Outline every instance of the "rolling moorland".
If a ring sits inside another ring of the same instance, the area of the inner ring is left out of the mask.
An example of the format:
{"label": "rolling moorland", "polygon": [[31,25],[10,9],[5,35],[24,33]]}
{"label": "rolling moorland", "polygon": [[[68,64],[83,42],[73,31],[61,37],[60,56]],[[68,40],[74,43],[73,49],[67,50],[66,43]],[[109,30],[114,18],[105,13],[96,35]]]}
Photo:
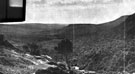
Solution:
{"label": "rolling moorland", "polygon": [[[7,25],[1,24],[0,27],[0,33],[4,35],[6,40],[12,45],[16,48],[4,46],[1,45],[1,51],[5,52],[5,54],[1,52],[1,59],[5,58],[7,62],[11,62],[7,64],[6,65],[4,61],[0,61],[0,65],[1,70],[7,71],[6,68],[11,68],[9,69],[15,68],[19,68],[16,70],[20,71],[24,71],[28,73],[29,74],[31,74],[27,72],[33,72],[35,71],[32,71],[37,69],[37,67],[34,67],[36,68],[30,70],[25,68],[28,65],[34,64],[29,61],[26,62],[25,63],[23,59],[19,58],[20,59],[19,64],[13,56],[9,56],[15,54],[10,50],[15,50],[17,53],[24,54],[28,53],[26,49],[23,48],[23,46],[28,44],[29,43],[35,43],[39,46],[38,50],[40,50],[41,54],[44,55],[48,55],[52,57],[55,62],[61,61],[65,61],[64,60],[61,55],[58,54],[54,49],[61,40],[65,38],[70,40],[73,44],[73,53],[70,55],[69,60],[71,64],[71,65],[75,65],[79,67],[80,69],[96,71],[97,73],[108,74],[118,74],[118,72],[126,72],[124,71],[131,73],[135,72],[135,43],[135,20],[135,14],[128,16],[123,16],[116,20],[111,22],[109,22],[102,24],[71,24],[67,26],[57,25],[52,25],[42,24],[38,23],[32,24],[12,25]],[[18,54],[17,56],[20,56],[26,59],[26,56],[22,56]],[[9,57],[10,57],[10,60],[7,60]],[[36,60],[30,59],[28,59],[34,61]],[[16,74],[14,73],[9,73],[12,74]],[[13,65],[11,64],[15,64],[15,66]],[[24,74],[23,72],[20,73]],[[12,60],[11,57],[13,58]],[[27,71],[24,70],[26,69]]]}

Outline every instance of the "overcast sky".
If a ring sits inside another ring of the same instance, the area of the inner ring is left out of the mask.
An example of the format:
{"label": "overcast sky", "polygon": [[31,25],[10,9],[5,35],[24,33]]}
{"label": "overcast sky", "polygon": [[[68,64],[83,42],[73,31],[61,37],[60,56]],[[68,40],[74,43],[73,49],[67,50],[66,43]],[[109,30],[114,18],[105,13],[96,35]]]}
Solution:
{"label": "overcast sky", "polygon": [[31,23],[58,23],[62,24],[85,23],[89,23],[96,24],[103,23],[115,20],[116,19],[123,15],[127,15],[131,14],[135,12],[135,0],[27,0],[26,13],[26,21],[24,22]]}
{"label": "overcast sky", "polygon": [[10,6],[13,7],[22,7],[23,5],[23,0],[10,0]]}

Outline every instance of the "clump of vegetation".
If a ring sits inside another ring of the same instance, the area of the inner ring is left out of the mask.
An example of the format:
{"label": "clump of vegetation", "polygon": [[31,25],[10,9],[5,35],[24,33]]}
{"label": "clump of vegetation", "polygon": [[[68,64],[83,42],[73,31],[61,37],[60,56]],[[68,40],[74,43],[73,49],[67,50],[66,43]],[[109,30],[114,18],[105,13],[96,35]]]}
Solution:
{"label": "clump of vegetation", "polygon": [[40,56],[41,55],[39,47],[36,43],[28,43],[28,44],[23,46],[24,51],[27,52],[28,52],[32,55]]}
{"label": "clump of vegetation", "polygon": [[39,46],[37,44],[33,43],[31,44],[29,44],[30,50],[31,48],[30,54],[35,55],[40,55],[40,53]]}
{"label": "clump of vegetation", "polygon": [[71,41],[67,39],[63,39],[60,43],[59,42],[57,47],[55,47],[55,49],[59,54],[63,55],[67,64],[69,69],[70,69],[70,63],[68,57],[73,51],[73,45]]}

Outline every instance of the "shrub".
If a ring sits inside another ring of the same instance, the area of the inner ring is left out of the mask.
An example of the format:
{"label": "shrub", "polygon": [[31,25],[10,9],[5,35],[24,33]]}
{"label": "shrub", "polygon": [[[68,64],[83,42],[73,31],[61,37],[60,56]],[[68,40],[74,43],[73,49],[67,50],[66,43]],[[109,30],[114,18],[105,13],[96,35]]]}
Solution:
{"label": "shrub", "polygon": [[[34,43],[29,43],[31,44],[27,44],[29,49],[29,51],[31,55],[35,55],[40,56],[40,52],[39,47],[38,45]],[[27,46],[22,47],[25,48],[27,48]]]}
{"label": "shrub", "polygon": [[59,42],[57,47],[55,47],[55,49],[58,53],[63,55],[67,64],[68,64],[68,68],[70,69],[70,65],[68,57],[70,54],[71,53],[73,52],[73,45],[71,41],[67,39],[63,39],[60,43]]}

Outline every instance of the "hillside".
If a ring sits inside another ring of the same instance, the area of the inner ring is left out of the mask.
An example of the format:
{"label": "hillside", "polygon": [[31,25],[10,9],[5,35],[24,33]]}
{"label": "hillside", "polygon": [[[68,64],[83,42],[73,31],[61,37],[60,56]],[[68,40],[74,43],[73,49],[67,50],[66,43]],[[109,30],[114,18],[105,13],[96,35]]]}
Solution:
{"label": "hillside", "polygon": [[[115,74],[122,73],[127,74],[124,72],[128,72],[131,73],[135,72],[135,52],[135,37],[134,39],[135,33],[135,20],[135,14],[131,15],[125,16],[123,16],[113,21],[101,24],[71,24],[67,26],[55,25],[40,24],[38,23],[34,24],[4,25],[0,25],[0,34],[2,34],[6,36],[7,41],[11,42],[12,45],[17,44],[15,45],[19,45],[19,41],[23,43],[18,49],[12,48],[6,48],[7,46],[3,48],[0,47],[1,50],[4,51],[0,56],[4,56],[5,61],[8,61],[6,64],[1,61],[0,60],[0,65],[4,66],[4,71],[7,67],[7,65],[15,65],[16,67],[16,64],[22,67],[26,66],[27,64],[23,62],[21,58],[29,60],[29,62],[32,61],[37,64],[37,59],[33,58],[29,58],[25,56],[20,55],[21,54],[25,55],[30,48],[30,51],[35,49],[31,48],[29,43],[35,42],[36,43],[34,44],[38,46],[33,46],[34,47],[38,50],[39,50],[41,54],[50,56],[54,59],[52,60],[58,62],[65,61],[61,55],[57,53],[54,49],[62,39],[66,38],[71,40],[73,44],[73,52],[70,56],[68,60],[70,61],[71,66],[77,66],[81,69],[79,70],[95,71],[99,73],[100,74]],[[15,54],[11,49],[15,50],[17,54],[17,56],[19,56],[19,63],[16,62],[16,57],[8,57]],[[40,66],[35,66],[34,64],[34,68],[41,68],[41,64]],[[20,50],[22,51],[22,54],[21,52],[17,52],[16,50]],[[10,63],[9,61],[13,61],[16,63]],[[25,52],[23,52],[23,51],[27,51]],[[32,57],[34,57],[33,54]],[[124,38],[125,35],[125,40]],[[6,57],[5,54],[5,53],[6,53]],[[13,67],[8,67],[11,68]]]}
{"label": "hillside", "polygon": [[[131,15],[127,16],[129,15],[125,16],[123,16],[113,21],[101,24],[70,24],[70,25],[59,30],[57,35],[55,35],[59,38],[66,38],[64,37],[71,39],[72,39],[74,35],[75,40],[76,39],[80,37],[88,37],[86,36],[91,37],[91,36],[94,37],[99,37],[101,38],[106,35],[107,37],[105,38],[113,38],[113,36],[119,35],[124,36],[123,33],[124,35],[124,31],[127,31],[126,32],[127,37],[133,37],[135,28],[134,22],[135,24],[134,20],[135,18],[135,14]],[[124,29],[124,23],[125,25],[125,30]]]}
{"label": "hillside", "polygon": [[113,35],[110,36],[111,33],[112,35],[112,31],[114,35],[115,34],[119,32],[121,33],[118,34],[123,34],[121,32],[124,31],[123,28],[116,28],[120,25],[122,26],[120,27],[124,26],[120,24],[123,24],[123,23],[127,18],[127,16],[122,16],[124,17],[119,17],[121,18],[117,19],[114,21],[102,24],[70,24],[69,26],[65,27],[64,28],[59,30],[58,33],[58,35],[57,36],[61,38],[67,37],[68,38],[72,39],[74,35],[75,38],[91,36],[98,37],[99,36],[100,37],[105,34],[108,35],[111,37]]}
{"label": "hillside", "polygon": [[[97,25],[91,24],[72,24],[59,30],[57,35],[55,35],[59,38],[67,38],[73,40],[74,50],[74,56],[70,59],[74,59],[73,58],[77,61],[73,63],[76,64],[83,69],[98,71],[102,72],[106,71],[111,72],[116,72],[120,71],[121,73],[124,69],[125,70],[129,72],[133,72],[135,71],[134,64],[135,64],[134,57],[134,49],[135,51],[134,43],[135,37],[134,39],[135,31],[134,33],[135,27],[135,21],[134,23],[135,18],[135,14],[127,16],[124,16],[114,21],[102,24],[95,24]],[[125,35],[125,40],[124,38]]]}

